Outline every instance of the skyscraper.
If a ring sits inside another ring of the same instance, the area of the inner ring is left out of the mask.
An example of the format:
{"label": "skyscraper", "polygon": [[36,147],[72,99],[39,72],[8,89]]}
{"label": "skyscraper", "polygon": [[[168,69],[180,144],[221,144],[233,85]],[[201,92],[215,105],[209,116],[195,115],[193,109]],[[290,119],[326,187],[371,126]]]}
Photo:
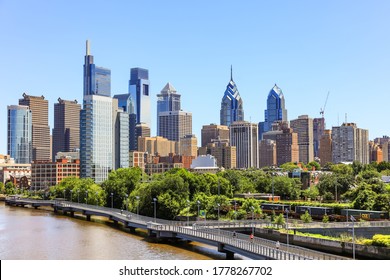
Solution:
{"label": "skyscraper", "polygon": [[319,154],[321,166],[325,166],[327,163],[331,163],[332,161],[332,131],[330,130],[324,130],[324,132],[320,139]]}
{"label": "skyscraper", "polygon": [[142,122],[147,124],[147,126],[151,128],[151,114],[150,105],[149,84],[150,86],[148,71],[147,69],[137,68],[132,68],[130,72],[129,91],[131,98],[134,102],[134,109],[136,116],[136,123],[140,123]]}
{"label": "skyscraper", "polygon": [[283,128],[282,133],[276,135],[276,147],[277,161],[277,165],[279,166],[285,163],[292,162],[299,162],[300,158],[299,157],[298,134],[292,131],[294,130],[290,128]]}
{"label": "skyscraper", "polygon": [[197,157],[197,139],[195,135],[186,135],[180,139],[180,154],[184,156],[188,156]]}
{"label": "skyscraper", "polygon": [[355,123],[343,123],[343,126],[333,127],[332,130],[332,157],[333,163],[348,162],[358,161],[364,164],[369,164],[369,157],[368,130],[358,128]]}
{"label": "skyscraper", "polygon": [[181,138],[187,135],[192,134],[192,113],[188,112],[180,111],[168,111],[159,113],[159,123],[160,123],[159,127],[158,136],[166,137],[168,140],[175,141],[179,142]]}
{"label": "skyscraper", "polygon": [[227,86],[223,97],[221,102],[220,117],[220,124],[223,125],[230,126],[233,122],[238,121],[244,121],[243,101],[240,95],[236,85],[233,80],[232,69],[231,67],[231,78]]}
{"label": "skyscraper", "polygon": [[18,100],[20,105],[28,106],[31,111],[32,119],[32,160],[49,161],[51,160],[50,153],[51,155],[50,140],[50,128],[48,122],[48,102],[43,95],[39,97],[27,95],[26,93],[23,93],[23,98]]}
{"label": "skyscraper", "polygon": [[236,150],[237,168],[258,168],[259,165],[258,160],[259,151],[258,153],[258,129],[257,124],[250,123],[245,121],[239,121],[237,122],[233,122],[230,126],[230,142],[232,146],[236,146]]}
{"label": "skyscraper", "polygon": [[314,160],[313,143],[313,119],[308,117],[307,115],[302,115],[295,119],[290,121],[290,126],[298,135],[299,157],[300,161],[306,164]]}
{"label": "skyscraper", "polygon": [[314,153],[314,157],[319,157],[320,141],[320,140],[324,133],[325,127],[325,119],[323,118],[314,118],[313,121],[313,135]]}
{"label": "skyscraper", "polygon": [[202,147],[205,147],[210,143],[217,140],[227,140],[228,143],[229,141],[229,127],[227,126],[221,125],[212,124],[208,125],[203,125],[201,132],[202,142]]}
{"label": "skyscraper", "polygon": [[95,66],[94,61],[94,57],[90,53],[90,47],[88,39],[86,42],[86,51],[84,69],[84,96],[89,95],[94,95],[111,96],[111,70],[101,67]]}
{"label": "skyscraper", "polygon": [[113,135],[113,154],[114,158],[113,159],[114,169],[123,168],[129,167],[129,114],[124,111],[123,107],[118,106],[118,99],[114,98],[112,99],[113,125],[114,132]]}
{"label": "skyscraper", "polygon": [[281,89],[275,84],[275,86],[271,90],[268,95],[267,100],[267,108],[265,111],[265,121],[259,123],[259,139],[262,139],[262,134],[271,130],[273,122],[278,120],[283,121],[287,121],[287,111],[285,108],[285,101],[283,93]]}
{"label": "skyscraper", "polygon": [[86,95],[84,97],[83,108],[80,115],[80,174],[82,178],[92,178],[96,183],[100,183],[107,179],[109,172],[114,168],[113,161],[113,107],[112,103],[113,99],[111,97],[96,95]]}
{"label": "skyscraper", "polygon": [[32,160],[32,115],[31,111],[28,106],[16,105],[7,106],[8,116],[7,141],[8,155],[14,158],[16,164],[30,164]]}
{"label": "skyscraper", "polygon": [[277,162],[277,157],[276,142],[273,140],[268,139],[264,139],[259,141],[259,166],[260,168],[264,167],[268,167],[275,166]]}
{"label": "skyscraper", "polygon": [[159,131],[159,113],[169,111],[180,111],[181,109],[181,95],[177,93],[176,89],[168,82],[166,85],[157,96],[157,131]]}
{"label": "skyscraper", "polygon": [[59,97],[58,103],[54,104],[54,123],[53,134],[52,157],[54,162],[57,152],[70,152],[80,148],[80,115],[81,105],[77,103],[77,100],[71,101],[64,100]]}

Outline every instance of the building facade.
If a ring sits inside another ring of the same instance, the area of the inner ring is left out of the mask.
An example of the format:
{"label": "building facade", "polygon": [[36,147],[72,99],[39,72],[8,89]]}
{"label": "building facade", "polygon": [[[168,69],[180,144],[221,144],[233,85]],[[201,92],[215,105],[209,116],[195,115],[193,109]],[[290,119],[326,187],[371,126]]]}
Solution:
{"label": "building facade", "polygon": [[290,121],[290,127],[298,134],[299,156],[300,161],[306,164],[314,160],[314,156],[313,131],[313,119],[308,117],[307,115],[302,115],[295,119]]}
{"label": "building facade", "polygon": [[195,135],[193,134],[189,135],[186,135],[180,139],[179,145],[180,147],[180,154],[184,156],[186,156],[197,157],[197,149],[198,151],[197,143],[197,139]]}
{"label": "building facade", "polygon": [[8,182],[12,182],[16,187],[26,189],[30,188],[31,178],[31,163],[26,164],[22,163],[16,163],[14,159],[9,156],[11,155],[0,155],[0,180],[4,185]]}
{"label": "building facade", "polygon": [[230,126],[230,141],[231,145],[236,147],[237,168],[258,168],[259,164],[258,159],[259,152],[258,151],[258,128],[257,124],[250,123],[245,121],[241,121],[237,122],[233,122]]}
{"label": "building facade", "polygon": [[28,106],[31,112],[32,120],[32,160],[42,160],[51,161],[50,131],[48,116],[48,100],[45,100],[45,96],[33,96],[23,93],[23,98],[18,100],[20,105]]}
{"label": "building facade", "polygon": [[138,151],[141,152],[147,153],[149,155],[154,155],[167,156],[170,154],[178,154],[179,150],[179,147],[178,142],[167,140],[169,139],[162,137],[158,136],[156,137],[139,137],[138,140]]}
{"label": "building facade", "polygon": [[332,131],[330,130],[324,130],[324,132],[321,138],[320,137],[319,154],[320,162],[321,166],[325,166],[328,163],[332,163]]}
{"label": "building facade", "polygon": [[369,164],[369,151],[368,130],[358,128],[355,123],[343,123],[343,126],[333,127],[332,130],[332,145],[333,149],[332,154],[332,159],[333,163],[348,162],[358,161],[364,164]]}
{"label": "building facade", "polygon": [[136,123],[140,123],[142,122],[147,124],[147,126],[151,128],[151,120],[150,99],[149,86],[150,88],[149,73],[147,69],[139,68],[133,68],[130,70],[129,91],[131,99],[134,103],[134,109],[136,116]]}
{"label": "building facade", "polygon": [[113,97],[113,112],[113,126],[114,130],[113,137],[113,153],[114,157],[113,159],[114,169],[125,168],[129,167],[129,115],[122,107],[118,107],[118,100]]}
{"label": "building facade", "polygon": [[220,125],[230,126],[233,122],[238,121],[244,121],[244,116],[243,101],[240,95],[237,87],[233,79],[232,72],[231,68],[231,78],[227,86],[223,97],[221,102],[220,117]]}
{"label": "building facade", "polygon": [[22,164],[30,164],[32,160],[32,115],[31,111],[28,106],[16,105],[7,106],[7,151],[10,156],[15,160],[15,163]]}
{"label": "building facade", "polygon": [[298,134],[292,131],[294,130],[290,128],[284,128],[281,133],[276,135],[277,163],[278,167],[279,166],[285,163],[292,162],[299,162],[300,160],[299,155]]}
{"label": "building facade", "polygon": [[180,111],[169,111],[167,112],[161,112],[159,115],[159,127],[158,136],[160,136],[169,139],[167,140],[175,141],[179,142],[181,138],[182,138],[186,135],[192,135],[192,113],[188,112]]}
{"label": "building facade", "polygon": [[209,125],[203,125],[202,129],[201,130],[202,145],[200,146],[205,147],[210,143],[214,143],[212,142],[222,140],[227,140],[229,143],[229,127],[224,125],[221,125],[211,124]]}
{"label": "building facade", "polygon": [[81,175],[82,178],[92,178],[96,183],[100,183],[107,179],[109,172],[114,168],[113,161],[113,111],[112,98],[98,95],[88,95],[84,97],[83,108],[80,115],[80,153]]}
{"label": "building facade", "polygon": [[54,125],[52,133],[53,140],[52,149],[52,153],[53,161],[58,152],[71,152],[79,149],[80,145],[80,115],[81,105],[77,103],[77,100],[71,101],[63,100],[59,98],[57,103],[54,104]]}
{"label": "building facade", "polygon": [[173,85],[168,82],[166,85],[157,96],[157,131],[159,131],[159,115],[161,112],[174,111],[180,111],[181,109],[181,95],[177,93],[176,89],[173,86]]}
{"label": "building facade", "polygon": [[277,162],[277,156],[276,141],[268,139],[264,139],[259,141],[259,166],[260,168],[267,167],[276,166]]}
{"label": "building facade", "polygon": [[263,139],[262,134],[271,130],[272,128],[272,124],[276,121],[287,121],[287,111],[285,108],[285,100],[284,95],[281,89],[275,84],[273,88],[270,91],[267,98],[267,108],[264,113],[265,121],[259,123],[259,139]]}
{"label": "building facade", "polygon": [[314,153],[314,157],[319,157],[320,141],[321,138],[324,133],[325,127],[325,119],[323,118],[314,118],[313,121],[313,137]]}

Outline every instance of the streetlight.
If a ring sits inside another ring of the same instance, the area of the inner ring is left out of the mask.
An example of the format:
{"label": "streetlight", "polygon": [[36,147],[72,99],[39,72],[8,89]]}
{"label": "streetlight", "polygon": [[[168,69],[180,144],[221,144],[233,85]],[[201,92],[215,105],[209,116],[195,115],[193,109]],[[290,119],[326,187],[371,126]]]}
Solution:
{"label": "streetlight", "polygon": [[198,199],[197,204],[198,212],[197,216],[199,219],[200,209],[200,202]]}
{"label": "streetlight", "polygon": [[189,226],[189,216],[190,206],[190,202],[191,201],[187,200],[187,205],[188,209],[187,214],[187,226]]}
{"label": "streetlight", "polygon": [[274,200],[274,174],[272,171],[272,183],[271,181],[272,189],[272,203]]}
{"label": "streetlight", "polygon": [[154,223],[156,223],[156,206],[157,198],[153,198],[154,208]]}
{"label": "streetlight", "polygon": [[235,218],[233,219],[237,220],[237,213],[236,209],[237,203],[235,199],[234,202],[234,216]]}
{"label": "streetlight", "polygon": [[125,204],[126,208],[125,206],[126,211],[128,211],[128,194],[125,194],[126,200],[125,199]]}
{"label": "streetlight", "polygon": [[66,199],[65,196],[66,191],[65,188],[63,192],[64,194],[64,201]]}
{"label": "streetlight", "polygon": [[113,193],[111,193],[111,208],[113,208]]}
{"label": "streetlight", "polygon": [[88,191],[84,192],[86,193],[86,204],[88,204]]}
{"label": "streetlight", "polygon": [[254,235],[254,208],[255,210],[254,206],[252,206],[250,207],[252,214],[252,235]]}
{"label": "streetlight", "polygon": [[98,206],[98,192],[96,192],[96,197],[95,198],[96,202],[96,206]]}
{"label": "streetlight", "polygon": [[140,197],[138,196],[135,197],[137,201],[137,219],[139,219],[139,201]]}
{"label": "streetlight", "polygon": [[70,193],[70,200],[72,203],[72,194],[73,190],[71,188]]}
{"label": "streetlight", "polygon": [[287,249],[289,245],[289,239],[288,224],[288,216],[289,212],[288,208],[285,209],[286,217],[286,223],[287,237]]}
{"label": "streetlight", "polygon": [[80,202],[80,190],[77,190],[78,202],[79,204]]}
{"label": "streetlight", "polygon": [[353,243],[353,259],[355,259],[355,235],[354,228],[354,224],[356,221],[356,220],[351,214],[350,218],[352,222],[352,227]]}
{"label": "streetlight", "polygon": [[217,205],[218,209],[217,207],[218,211],[217,209],[218,213],[217,211],[218,214],[218,222],[219,224],[220,210],[220,205],[218,202]]}

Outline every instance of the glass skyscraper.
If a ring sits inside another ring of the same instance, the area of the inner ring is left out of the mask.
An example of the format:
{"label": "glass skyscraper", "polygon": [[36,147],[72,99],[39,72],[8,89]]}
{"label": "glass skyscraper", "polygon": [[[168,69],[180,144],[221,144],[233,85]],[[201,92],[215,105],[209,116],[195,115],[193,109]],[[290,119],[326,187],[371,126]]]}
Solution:
{"label": "glass skyscraper", "polygon": [[287,111],[285,108],[285,101],[283,93],[281,89],[275,84],[275,85],[270,91],[268,95],[267,102],[267,108],[265,111],[265,121],[259,123],[259,139],[262,139],[262,134],[271,130],[272,128],[272,123],[279,120],[282,121],[287,121]]}
{"label": "glass skyscraper", "polygon": [[80,119],[80,158],[81,164],[80,169],[80,174],[82,178],[92,178],[96,183],[100,183],[107,179],[109,173],[113,168],[113,146],[113,111],[112,98],[110,97],[95,95],[84,96],[83,110],[81,110]]}
{"label": "glass skyscraper", "polygon": [[172,111],[180,111],[181,109],[181,95],[177,93],[176,89],[168,82],[166,85],[157,96],[157,131],[159,131],[159,114],[163,112]]}
{"label": "glass skyscraper", "polygon": [[87,39],[86,44],[86,51],[84,69],[84,96],[89,95],[94,95],[111,96],[111,70],[101,67],[95,66],[94,61],[94,57],[90,53],[90,49],[89,42]]}
{"label": "glass skyscraper", "polygon": [[229,84],[228,84],[221,102],[220,119],[220,124],[223,125],[230,126],[233,122],[238,121],[243,121],[244,117],[243,102],[232,76],[232,67],[231,69],[231,78]]}
{"label": "glass skyscraper", "polygon": [[31,111],[28,106],[16,105],[7,106],[8,116],[7,143],[8,149],[8,153],[15,161],[15,163],[26,164],[30,164],[32,160],[32,115]]}

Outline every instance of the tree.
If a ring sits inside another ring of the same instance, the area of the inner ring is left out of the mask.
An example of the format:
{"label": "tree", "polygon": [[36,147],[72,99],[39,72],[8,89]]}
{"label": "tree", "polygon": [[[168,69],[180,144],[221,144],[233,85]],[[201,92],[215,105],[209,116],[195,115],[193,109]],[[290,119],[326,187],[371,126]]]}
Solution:
{"label": "tree", "polygon": [[314,170],[321,170],[321,167],[319,163],[315,161],[313,161],[309,162],[306,166],[306,168],[309,170],[313,170],[314,167]]}
{"label": "tree", "polygon": [[0,193],[3,194],[5,193],[5,187],[3,182],[0,182]]}
{"label": "tree", "polygon": [[312,218],[308,211],[304,211],[306,212],[300,216],[300,218],[304,223],[308,223],[312,222]]}
{"label": "tree", "polygon": [[278,227],[285,225],[285,219],[283,214],[281,213],[277,216],[276,216],[274,221],[276,225],[277,223]]}
{"label": "tree", "polygon": [[5,194],[9,195],[13,195],[17,193],[17,190],[15,185],[11,182],[7,182],[5,185]]}
{"label": "tree", "polygon": [[291,172],[295,169],[299,168],[298,165],[292,162],[287,162],[289,163],[285,163],[281,165],[280,164],[280,168],[282,168],[284,170]]}

